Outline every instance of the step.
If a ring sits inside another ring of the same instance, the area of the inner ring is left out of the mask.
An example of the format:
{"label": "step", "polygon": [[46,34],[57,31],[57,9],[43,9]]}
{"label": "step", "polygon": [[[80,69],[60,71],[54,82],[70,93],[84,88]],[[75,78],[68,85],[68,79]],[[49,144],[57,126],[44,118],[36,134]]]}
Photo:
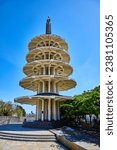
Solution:
{"label": "step", "polygon": [[49,138],[53,137],[51,138],[55,137],[55,135],[51,135],[41,134],[43,135],[35,134],[36,135],[32,134],[20,134],[12,133],[0,132],[0,135],[9,136],[16,136],[21,137],[19,136],[24,137],[34,137],[32,138],[36,137],[40,138],[39,137]]}
{"label": "step", "polygon": [[20,134],[8,133],[0,132],[0,139],[6,139],[13,140],[28,141],[56,141],[56,139],[55,135],[36,135],[24,134]]}
{"label": "step", "polygon": [[56,141],[55,137],[54,139],[44,139],[40,138],[40,139],[29,138],[25,138],[13,137],[8,137],[0,136],[0,139],[10,140],[19,141],[28,141],[32,142],[30,141],[35,142],[40,142],[44,141],[47,142]]}

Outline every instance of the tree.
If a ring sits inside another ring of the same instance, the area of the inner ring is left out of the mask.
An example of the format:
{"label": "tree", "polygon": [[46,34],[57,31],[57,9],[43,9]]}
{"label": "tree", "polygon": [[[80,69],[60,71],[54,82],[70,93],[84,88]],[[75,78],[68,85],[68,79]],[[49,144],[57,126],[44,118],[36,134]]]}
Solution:
{"label": "tree", "polygon": [[67,102],[67,103],[61,105],[60,109],[62,110],[60,111],[63,117],[67,119],[68,120],[69,118],[69,120],[73,118],[72,112],[73,108],[73,107],[72,103]]}
{"label": "tree", "polygon": [[91,90],[85,91],[80,95],[78,95],[74,96],[74,100],[73,101],[66,104],[66,103],[61,105],[61,112],[62,110],[61,114],[64,115],[62,116],[68,119],[69,117],[69,119],[74,118],[74,119],[79,118],[79,119],[81,118],[85,118],[86,121],[86,115],[88,114],[90,117],[90,123],[91,121],[91,115],[93,114],[98,117],[98,116],[100,112],[100,86],[98,86]]}
{"label": "tree", "polygon": [[15,114],[16,112],[17,116],[21,117],[26,115],[26,113],[22,106],[17,105],[14,111]]}
{"label": "tree", "polygon": [[3,116],[12,116],[13,111],[12,107],[12,103],[10,101],[5,103],[6,102],[1,101],[1,103],[0,108],[1,106],[0,111],[0,115]]}
{"label": "tree", "polygon": [[15,114],[18,116],[25,116],[26,114],[25,110],[22,108],[24,107],[20,107],[22,106],[12,104],[9,100],[9,102],[5,102],[2,100],[0,100],[0,116],[13,116]]}

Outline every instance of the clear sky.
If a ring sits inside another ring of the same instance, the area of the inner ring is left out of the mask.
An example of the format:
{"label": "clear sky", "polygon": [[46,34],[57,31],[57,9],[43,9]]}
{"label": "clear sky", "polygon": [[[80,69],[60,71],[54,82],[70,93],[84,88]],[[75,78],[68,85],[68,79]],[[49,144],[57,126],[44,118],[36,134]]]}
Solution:
{"label": "clear sky", "polygon": [[[71,57],[70,63],[74,69],[74,73],[70,76],[78,82],[76,88],[60,93],[66,95],[74,95],[82,93],[84,91],[89,90],[100,84],[100,41],[99,37],[100,31],[100,5],[99,0],[0,0],[0,99],[3,99],[5,101],[14,101],[14,98],[27,95],[32,95],[36,94],[28,90],[24,90],[23,88],[19,86],[19,81],[26,76],[25,75],[22,70],[26,62],[25,58],[28,51],[28,44],[31,39],[36,36],[45,33],[45,23],[48,15],[51,17],[52,27],[52,33],[60,36],[64,38],[68,42],[69,46],[69,53]],[[23,105],[27,112],[34,111],[34,107]]]}

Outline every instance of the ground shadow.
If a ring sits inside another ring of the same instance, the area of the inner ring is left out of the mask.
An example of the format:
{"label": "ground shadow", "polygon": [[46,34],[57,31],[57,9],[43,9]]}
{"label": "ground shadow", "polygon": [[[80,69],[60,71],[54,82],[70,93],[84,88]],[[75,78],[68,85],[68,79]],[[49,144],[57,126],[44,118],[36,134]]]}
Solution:
{"label": "ground shadow", "polygon": [[10,124],[0,125],[0,131],[40,131],[41,129],[30,128],[26,128],[22,127],[22,124],[14,123],[15,124]]}
{"label": "ground shadow", "polygon": [[86,131],[77,131],[77,134],[75,135],[67,135],[66,133],[65,137],[71,141],[74,142],[81,142],[92,143],[92,144],[100,146],[100,136],[93,133],[91,134]]}

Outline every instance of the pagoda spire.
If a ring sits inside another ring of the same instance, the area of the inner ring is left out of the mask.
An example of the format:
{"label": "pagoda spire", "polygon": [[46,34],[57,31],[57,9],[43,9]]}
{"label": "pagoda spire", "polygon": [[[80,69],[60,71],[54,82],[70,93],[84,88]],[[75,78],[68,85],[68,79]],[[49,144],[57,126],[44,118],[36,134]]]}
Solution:
{"label": "pagoda spire", "polygon": [[46,23],[46,34],[51,34],[51,20],[49,16],[48,17]]}

